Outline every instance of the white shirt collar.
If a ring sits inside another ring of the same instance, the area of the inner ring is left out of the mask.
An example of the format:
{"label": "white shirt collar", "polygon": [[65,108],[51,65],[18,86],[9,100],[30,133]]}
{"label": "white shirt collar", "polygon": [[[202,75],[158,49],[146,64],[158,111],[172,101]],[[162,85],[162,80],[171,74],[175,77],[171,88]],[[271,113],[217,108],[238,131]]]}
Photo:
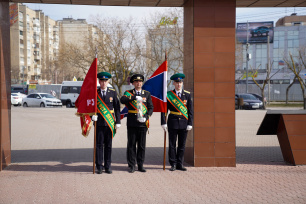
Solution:
{"label": "white shirt collar", "polygon": [[178,91],[176,89],[176,93],[178,96],[178,93],[182,93],[182,90]]}
{"label": "white shirt collar", "polygon": [[100,88],[102,94],[104,90],[106,94],[107,88],[105,89]]}

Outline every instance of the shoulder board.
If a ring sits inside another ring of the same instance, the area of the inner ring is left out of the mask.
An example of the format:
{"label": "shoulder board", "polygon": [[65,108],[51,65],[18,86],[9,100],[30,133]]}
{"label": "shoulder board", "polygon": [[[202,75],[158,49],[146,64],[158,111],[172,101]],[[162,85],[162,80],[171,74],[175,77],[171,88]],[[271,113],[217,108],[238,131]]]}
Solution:
{"label": "shoulder board", "polygon": [[150,91],[142,90],[145,92],[149,92]]}
{"label": "shoulder board", "polygon": [[183,91],[190,94],[190,92],[185,90]]}
{"label": "shoulder board", "polygon": [[108,89],[114,91],[116,90],[112,88],[111,88]]}

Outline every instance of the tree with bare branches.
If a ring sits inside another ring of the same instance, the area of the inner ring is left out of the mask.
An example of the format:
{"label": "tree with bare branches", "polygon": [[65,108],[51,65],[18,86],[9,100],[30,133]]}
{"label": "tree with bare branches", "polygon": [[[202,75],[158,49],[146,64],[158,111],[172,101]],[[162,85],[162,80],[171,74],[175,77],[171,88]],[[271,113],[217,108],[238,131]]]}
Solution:
{"label": "tree with bare branches", "polygon": [[64,53],[61,57],[64,60],[71,66],[83,73],[83,77],[86,74],[92,61],[96,54],[98,59],[98,72],[102,71],[106,71],[112,74],[111,84],[118,89],[118,92],[121,97],[122,93],[121,87],[127,83],[132,71],[139,69],[139,63],[137,63],[141,55],[141,48],[139,32],[137,32],[137,27],[135,23],[133,23],[133,19],[128,19],[122,20],[115,18],[108,18],[97,15],[91,17],[91,21],[97,28],[93,35],[88,37],[84,36],[84,41],[81,45],[70,43],[65,44]]}
{"label": "tree with bare branches", "polygon": [[142,52],[142,56],[146,58],[147,67],[146,73],[142,73],[146,76],[149,76],[162,64],[165,59],[165,55],[167,52],[168,68],[169,76],[173,73],[182,72],[183,70],[184,51],[183,42],[183,10],[179,8],[169,9],[168,14],[158,12],[153,15],[151,15],[150,19],[145,19],[143,23],[146,31],[146,48],[145,52]]}
{"label": "tree with bare branches", "polygon": [[[265,87],[274,75],[280,71],[282,69],[280,69],[271,75],[271,68],[273,64],[273,60],[272,63],[269,59],[266,69],[266,78],[263,82],[262,86],[258,84],[258,83],[255,79],[256,75],[257,77],[258,69],[262,66],[260,65],[255,69],[252,68],[252,66],[250,66],[252,71],[252,75],[251,73],[252,79],[256,85],[260,88],[262,97],[264,100],[265,96],[265,92],[264,94]],[[266,109],[266,105],[264,101],[263,102],[263,109]]]}
{"label": "tree with bare branches", "polygon": [[[293,56],[289,51],[289,59],[285,58],[284,59],[285,62],[289,70],[290,70],[294,73],[295,77],[295,79],[297,79],[300,85],[302,92],[303,98],[304,100],[306,97],[306,95],[305,90],[306,86],[305,82],[301,76],[300,75],[301,72],[306,68],[305,55],[305,48],[303,49],[301,49],[297,52],[299,53],[298,57],[296,57],[298,62],[295,61]],[[305,99],[304,101],[304,110],[306,106],[305,105]]]}

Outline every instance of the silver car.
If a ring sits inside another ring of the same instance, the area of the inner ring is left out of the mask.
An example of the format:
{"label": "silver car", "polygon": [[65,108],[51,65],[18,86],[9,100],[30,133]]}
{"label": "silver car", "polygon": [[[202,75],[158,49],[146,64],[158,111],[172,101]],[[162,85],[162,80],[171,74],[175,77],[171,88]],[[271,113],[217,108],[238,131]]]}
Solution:
{"label": "silver car", "polygon": [[36,107],[34,106],[43,107],[62,107],[62,102],[58,99],[53,96],[53,95],[46,93],[33,93],[35,94],[30,94],[26,97],[22,99],[22,103],[23,107],[31,107],[29,106]]}

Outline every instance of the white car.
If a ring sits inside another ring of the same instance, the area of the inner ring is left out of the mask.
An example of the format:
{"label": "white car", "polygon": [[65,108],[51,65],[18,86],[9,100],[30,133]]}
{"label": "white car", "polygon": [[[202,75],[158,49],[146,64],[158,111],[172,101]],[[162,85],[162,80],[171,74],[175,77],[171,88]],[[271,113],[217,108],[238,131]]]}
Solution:
{"label": "white car", "polygon": [[35,106],[46,107],[62,107],[62,103],[61,101],[50,94],[46,93],[33,93],[35,94],[30,94],[26,97],[22,99],[22,103],[23,107]]}
{"label": "white car", "polygon": [[15,106],[20,106],[22,102],[22,100],[25,96],[26,98],[26,95],[21,93],[11,93],[11,104]]}

